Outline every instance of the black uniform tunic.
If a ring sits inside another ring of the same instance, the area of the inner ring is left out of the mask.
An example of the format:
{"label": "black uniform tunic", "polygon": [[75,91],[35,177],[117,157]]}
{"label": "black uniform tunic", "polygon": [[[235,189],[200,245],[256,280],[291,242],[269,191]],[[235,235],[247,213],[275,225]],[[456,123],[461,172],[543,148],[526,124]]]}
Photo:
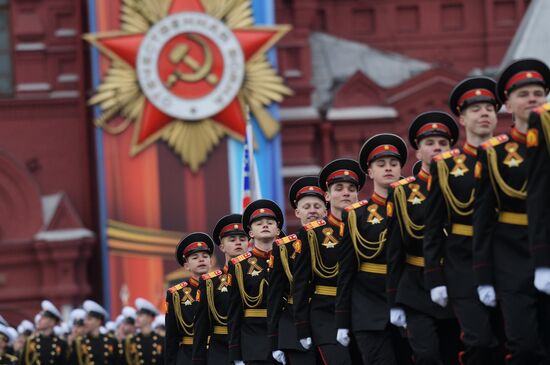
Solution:
{"label": "black uniform tunic", "polygon": [[124,350],[126,364],[130,365],[155,364],[164,365],[164,337],[153,332],[148,334],[138,333],[134,335],[130,335],[126,338]]}
{"label": "black uniform tunic", "polygon": [[96,336],[92,335],[87,335],[82,337],[78,337],[75,341],[74,348],[71,354],[71,365],[87,365],[91,364],[100,365],[120,365],[124,364],[124,359],[123,350],[116,339],[110,335],[104,334],[100,334]]}
{"label": "black uniform tunic", "polygon": [[23,349],[21,357],[21,364],[26,365],[36,364],[39,362],[44,365],[49,364],[63,365],[68,363],[68,347],[66,342],[62,339],[54,334],[47,336],[41,334],[37,335],[33,335],[28,338]]}

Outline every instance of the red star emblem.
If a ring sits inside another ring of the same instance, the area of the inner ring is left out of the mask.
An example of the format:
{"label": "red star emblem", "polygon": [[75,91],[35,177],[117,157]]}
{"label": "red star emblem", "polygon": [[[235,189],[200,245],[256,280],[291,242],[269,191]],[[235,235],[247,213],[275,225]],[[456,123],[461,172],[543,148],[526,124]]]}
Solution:
{"label": "red star emblem", "polygon": [[[221,51],[217,44],[203,35],[181,32],[163,44],[156,60],[158,78],[166,90],[175,97],[187,100],[199,100],[212,92],[228,70]],[[140,48],[148,36],[148,32],[130,34],[121,31],[89,36],[88,40],[95,45],[112,59],[122,61],[138,72]],[[134,130],[133,143],[133,153],[137,153],[159,138],[163,129],[175,120],[182,119],[169,113],[151,98],[147,97]],[[238,41],[245,63],[264,53],[288,32],[289,28],[282,26],[272,27],[251,27],[231,29],[232,36]],[[243,103],[238,94],[225,104],[224,108],[212,115],[205,116],[223,126],[235,135],[244,137],[246,125],[246,115]],[[173,0],[169,8],[168,16],[186,12],[193,12],[207,15],[200,0]],[[149,86],[140,80],[142,90]],[[190,108],[189,113],[199,112]],[[202,66],[208,62],[207,69]],[[208,55],[204,50],[209,50]],[[246,64],[242,64],[243,70]]]}

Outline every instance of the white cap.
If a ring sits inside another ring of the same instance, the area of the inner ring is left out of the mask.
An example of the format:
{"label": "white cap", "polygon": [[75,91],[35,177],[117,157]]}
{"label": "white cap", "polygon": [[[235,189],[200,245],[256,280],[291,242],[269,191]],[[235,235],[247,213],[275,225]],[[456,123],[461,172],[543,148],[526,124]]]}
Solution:
{"label": "white cap", "polygon": [[34,318],[34,322],[36,326],[37,325],[41,317],[41,313],[37,313]]}
{"label": "white cap", "polygon": [[56,318],[59,322],[62,318],[61,314],[59,311],[52,302],[51,302],[47,300],[43,300],[41,303],[42,313],[50,316]]}
{"label": "white cap", "polygon": [[109,332],[115,332],[117,327],[115,323],[116,322],[111,321],[107,321],[109,322],[106,322],[105,327]]}
{"label": "white cap", "polygon": [[19,325],[17,328],[17,330],[19,334],[23,334],[26,331],[34,332],[34,327],[33,323],[28,320],[23,320]]}
{"label": "white cap", "polygon": [[165,316],[161,314],[160,314],[156,316],[154,322],[153,320],[152,328],[155,329],[161,326],[165,327]]}
{"label": "white cap", "polygon": [[154,316],[158,315],[159,313],[158,309],[150,302],[143,298],[137,298],[135,301],[135,305],[139,312],[143,311]]}
{"label": "white cap", "polygon": [[86,316],[86,312],[84,309],[80,308],[77,308],[72,310],[69,316],[70,325],[72,326],[77,321],[82,321],[84,320]]}
{"label": "white cap", "polygon": [[15,340],[17,336],[17,331],[14,329],[10,327],[0,324],[0,334],[4,335],[8,340],[8,345],[12,344]]}
{"label": "white cap", "polygon": [[132,307],[128,306],[124,306],[122,310],[122,315],[124,319],[132,319],[134,322],[137,316],[136,309]]}
{"label": "white cap", "polygon": [[107,329],[103,326],[102,325],[99,329],[100,334],[104,335],[108,333]]}
{"label": "white cap", "polygon": [[85,300],[83,304],[83,308],[86,312],[88,314],[94,314],[97,316],[103,317],[103,320],[106,320],[108,316],[107,312],[102,306],[95,302],[91,300]]}
{"label": "white cap", "polygon": [[0,324],[5,325],[3,326],[8,326],[8,322],[6,321],[2,315],[0,315]]}
{"label": "white cap", "polygon": [[120,325],[124,322],[124,317],[121,313],[120,315],[118,315],[115,321],[115,324],[117,328],[121,326]]}
{"label": "white cap", "polygon": [[12,327],[8,327],[7,329],[9,333],[10,343],[9,343],[10,345],[14,343],[18,336],[18,333],[16,329]]}

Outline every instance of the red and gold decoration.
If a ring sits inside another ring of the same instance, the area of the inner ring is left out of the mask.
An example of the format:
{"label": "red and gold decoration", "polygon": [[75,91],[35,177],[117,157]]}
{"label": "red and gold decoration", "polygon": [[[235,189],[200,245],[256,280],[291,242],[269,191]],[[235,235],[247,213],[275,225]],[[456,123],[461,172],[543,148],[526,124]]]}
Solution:
{"label": "red and gold decoration", "polygon": [[121,30],[86,35],[85,39],[99,49],[111,62],[95,95],[89,100],[89,104],[99,106],[101,113],[94,123],[110,134],[119,134],[135,123],[130,153],[133,157],[159,139],[167,143],[194,172],[206,161],[208,154],[226,134],[239,139],[244,139],[248,110],[255,116],[264,135],[270,139],[279,132],[279,125],[265,108],[273,102],[281,102],[284,96],[292,93],[266,58],[266,52],[291,29],[285,25],[255,27],[250,0],[123,0],[121,7]]}

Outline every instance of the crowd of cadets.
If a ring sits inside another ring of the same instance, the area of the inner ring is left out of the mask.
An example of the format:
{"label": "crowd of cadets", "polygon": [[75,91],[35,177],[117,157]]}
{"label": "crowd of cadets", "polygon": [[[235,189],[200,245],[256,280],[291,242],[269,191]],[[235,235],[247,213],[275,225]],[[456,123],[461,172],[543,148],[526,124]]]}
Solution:
{"label": "crowd of cadets", "polygon": [[[451,93],[448,106],[465,132],[465,144],[454,148],[459,136],[459,127],[452,115],[437,110],[420,114],[410,124],[408,138],[418,160],[412,177],[403,178],[400,173],[408,158],[407,145],[398,135],[386,133],[373,136],[364,143],[357,159],[338,159],[325,166],[318,176],[299,177],[290,188],[289,201],[303,227],[289,236],[282,232],[284,221],[280,207],[272,201],[263,199],[252,202],[242,213],[221,217],[210,235],[198,231],[187,236],[177,245],[176,259],[190,274],[190,278],[167,290],[165,323],[155,319],[157,308],[142,298],[135,301],[136,311],[126,307],[114,327],[102,330],[107,314],[99,304],[88,301],[72,315],[69,335],[58,334],[54,329],[62,317],[50,302],[43,302],[35,331],[30,323],[21,324],[19,334],[5,323],[0,324],[0,364],[238,364],[387,364],[550,364],[550,104],[544,104],[550,84],[550,69],[537,59],[522,59],[511,64],[500,74],[497,82],[485,77],[468,78],[457,85]],[[493,137],[499,108],[504,105],[515,121],[508,133]],[[211,271],[211,259],[215,245],[225,255],[225,264],[221,270]],[[358,195],[367,177],[373,181],[373,192],[367,200],[358,201]],[[9,355],[9,345],[18,357]]]}

